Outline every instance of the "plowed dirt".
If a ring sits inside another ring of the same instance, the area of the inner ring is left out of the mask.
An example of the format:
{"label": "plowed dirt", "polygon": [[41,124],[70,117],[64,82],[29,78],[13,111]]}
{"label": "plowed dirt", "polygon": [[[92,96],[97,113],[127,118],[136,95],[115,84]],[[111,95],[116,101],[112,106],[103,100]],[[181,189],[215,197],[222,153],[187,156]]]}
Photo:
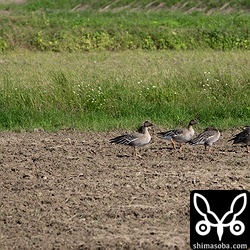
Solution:
{"label": "plowed dirt", "polygon": [[202,146],[193,147],[186,144],[182,152],[172,150],[170,145],[153,135],[152,142],[140,150],[142,158],[136,158],[132,156],[132,148],[124,146],[108,144],[108,140],[122,132],[92,133],[69,131],[60,131],[56,133],[38,132],[1,132],[0,146],[0,249],[134,249],[189,249],[189,199],[190,191],[202,189],[245,189],[250,190],[250,158],[245,149],[239,145],[233,146],[226,141],[237,131],[228,131],[222,134],[221,139],[215,144],[211,153],[205,153]]}

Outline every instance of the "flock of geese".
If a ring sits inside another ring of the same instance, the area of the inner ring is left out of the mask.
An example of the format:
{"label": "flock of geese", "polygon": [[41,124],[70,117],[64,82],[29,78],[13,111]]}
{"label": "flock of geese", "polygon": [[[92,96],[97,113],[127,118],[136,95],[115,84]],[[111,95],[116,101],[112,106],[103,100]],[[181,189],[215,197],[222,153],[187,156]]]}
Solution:
{"label": "flock of geese", "polygon": [[[179,150],[182,150],[182,144],[187,143],[191,145],[205,145],[205,151],[211,152],[212,144],[219,140],[220,136],[220,131],[214,127],[210,127],[206,128],[203,132],[194,137],[194,132],[193,125],[197,124],[196,120],[191,120],[189,123],[187,128],[180,128],[158,133],[159,136],[163,139],[170,140],[172,145],[174,149],[177,149],[176,143],[180,144]],[[151,136],[148,130],[149,126],[150,127],[154,125],[150,122],[146,120],[136,133],[128,134],[124,134],[111,139],[109,142],[112,143],[121,144],[131,146],[134,148],[134,156],[142,157],[138,153],[138,148],[147,145],[151,140]],[[250,153],[250,125],[241,131],[228,141],[233,141],[233,144],[246,144],[247,152]]]}

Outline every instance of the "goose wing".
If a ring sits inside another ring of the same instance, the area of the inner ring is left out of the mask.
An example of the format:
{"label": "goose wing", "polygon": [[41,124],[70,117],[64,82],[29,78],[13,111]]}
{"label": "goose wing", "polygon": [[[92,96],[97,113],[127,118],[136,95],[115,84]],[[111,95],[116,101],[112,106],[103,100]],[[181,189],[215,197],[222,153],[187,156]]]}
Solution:
{"label": "goose wing", "polygon": [[215,137],[215,131],[213,130],[207,130],[201,133],[196,137],[189,141],[189,143],[195,145],[195,144],[197,145],[204,144],[211,140]]}
{"label": "goose wing", "polygon": [[184,131],[182,130],[184,129],[174,129],[176,130],[171,130],[164,132],[157,133],[164,139],[173,139],[178,136],[182,135]]}
{"label": "goose wing", "polygon": [[249,133],[248,133],[246,129],[241,132],[235,135],[232,139],[228,140],[229,141],[233,141],[233,144],[241,143],[245,141]]}
{"label": "goose wing", "polygon": [[133,133],[135,134],[127,134],[115,137],[115,138],[110,139],[110,141],[108,142],[113,143],[126,145],[130,145],[133,142],[137,140],[138,140],[138,138],[137,133]]}

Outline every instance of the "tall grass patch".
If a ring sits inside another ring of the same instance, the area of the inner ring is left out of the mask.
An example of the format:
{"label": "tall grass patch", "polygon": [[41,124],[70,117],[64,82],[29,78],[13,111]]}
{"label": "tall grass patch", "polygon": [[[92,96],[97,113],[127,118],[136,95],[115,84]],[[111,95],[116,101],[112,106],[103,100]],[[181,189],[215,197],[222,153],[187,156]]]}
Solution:
{"label": "tall grass patch", "polygon": [[132,127],[145,119],[149,119],[160,126],[172,126],[180,124],[185,124],[192,118],[199,120],[202,126],[214,125],[223,128],[246,125],[250,123],[250,93],[249,52],[225,52],[203,51],[176,52],[172,51],[152,52],[135,51],[119,52],[93,52],[80,54],[72,53],[49,53],[29,52],[9,53],[1,56],[1,63],[2,73],[0,79],[0,129],[30,129],[39,128],[49,130],[72,127],[83,130],[104,130],[127,127]]}

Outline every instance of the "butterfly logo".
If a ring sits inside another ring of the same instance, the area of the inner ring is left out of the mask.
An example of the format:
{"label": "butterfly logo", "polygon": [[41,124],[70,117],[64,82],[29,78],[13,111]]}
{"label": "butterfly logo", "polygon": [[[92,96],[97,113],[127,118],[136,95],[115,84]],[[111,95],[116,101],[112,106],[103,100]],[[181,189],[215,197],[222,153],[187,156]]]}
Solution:
{"label": "butterfly logo", "polygon": [[[230,210],[223,215],[221,219],[219,219],[217,215],[212,211],[210,210],[210,206],[206,198],[202,195],[198,193],[195,193],[193,197],[193,203],[196,210],[204,219],[199,221],[196,225],[195,229],[198,234],[202,236],[208,235],[212,227],[218,228],[217,229],[217,234],[220,242],[222,238],[224,231],[224,227],[229,227],[230,231],[233,235],[238,236],[244,233],[245,229],[245,226],[242,221],[238,220],[237,219],[237,215],[238,216],[245,210],[247,203],[247,197],[246,193],[243,193],[236,196],[233,200],[230,207]],[[243,204],[239,211],[234,211],[237,210],[235,204],[240,202],[240,199],[243,199]],[[200,209],[198,205],[198,200],[203,203],[203,205],[205,204],[205,209],[207,211],[204,211],[204,206],[201,206],[200,205]],[[227,223],[225,223],[226,218],[227,219],[231,217],[232,217],[231,221]],[[210,221],[212,220],[213,222]]]}

